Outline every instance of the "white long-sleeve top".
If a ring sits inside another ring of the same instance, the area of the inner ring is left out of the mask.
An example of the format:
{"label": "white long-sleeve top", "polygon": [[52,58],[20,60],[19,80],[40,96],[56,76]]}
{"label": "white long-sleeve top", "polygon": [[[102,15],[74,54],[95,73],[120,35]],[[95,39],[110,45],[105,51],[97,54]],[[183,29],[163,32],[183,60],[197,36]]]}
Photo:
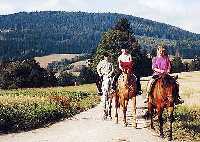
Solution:
{"label": "white long-sleeve top", "polygon": [[97,66],[97,72],[99,76],[109,76],[109,78],[112,74],[114,70],[113,64],[112,63],[107,61],[108,60],[103,59],[105,60],[100,61]]}

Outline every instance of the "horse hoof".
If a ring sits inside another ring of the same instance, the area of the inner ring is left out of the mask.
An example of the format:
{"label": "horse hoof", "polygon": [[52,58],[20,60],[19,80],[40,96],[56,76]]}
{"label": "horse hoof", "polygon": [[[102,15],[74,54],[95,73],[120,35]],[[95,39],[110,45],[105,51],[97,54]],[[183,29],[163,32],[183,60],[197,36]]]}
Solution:
{"label": "horse hoof", "polygon": [[169,136],[168,141],[172,141],[172,138],[170,137]]}
{"label": "horse hoof", "polygon": [[125,122],[123,126],[126,127],[127,127],[128,124],[126,123]]}
{"label": "horse hoof", "polygon": [[155,128],[153,127],[149,127],[153,130],[155,130]]}
{"label": "horse hoof", "polygon": [[118,124],[118,120],[116,118],[115,123],[116,124]]}
{"label": "horse hoof", "polygon": [[168,138],[168,141],[171,142],[172,140],[172,138]]}
{"label": "horse hoof", "polygon": [[107,118],[107,116],[105,114],[103,117],[103,120],[106,120]]}
{"label": "horse hoof", "polygon": [[110,116],[109,115],[108,120],[112,120],[112,117]]}
{"label": "horse hoof", "polygon": [[135,124],[132,125],[133,128],[137,128],[137,125]]}
{"label": "horse hoof", "polygon": [[162,134],[160,134],[160,138],[162,138],[163,140],[164,136],[163,134]]}

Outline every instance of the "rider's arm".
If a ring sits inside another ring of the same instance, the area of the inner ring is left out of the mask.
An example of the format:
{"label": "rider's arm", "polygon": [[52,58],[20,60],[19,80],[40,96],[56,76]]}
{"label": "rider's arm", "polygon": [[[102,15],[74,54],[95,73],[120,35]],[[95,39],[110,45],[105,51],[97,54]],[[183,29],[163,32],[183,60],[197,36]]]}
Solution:
{"label": "rider's arm", "polygon": [[129,53],[128,57],[128,61],[131,62],[132,62],[132,57]]}
{"label": "rider's arm", "polygon": [[123,70],[121,64],[121,54],[118,58],[118,65],[120,70]]}
{"label": "rider's arm", "polygon": [[97,72],[99,76],[103,76],[102,75],[101,71],[102,65],[101,61],[100,61],[97,66]]}
{"label": "rider's arm", "polygon": [[171,69],[171,63],[168,57],[167,62],[167,71],[165,72],[170,73]]}

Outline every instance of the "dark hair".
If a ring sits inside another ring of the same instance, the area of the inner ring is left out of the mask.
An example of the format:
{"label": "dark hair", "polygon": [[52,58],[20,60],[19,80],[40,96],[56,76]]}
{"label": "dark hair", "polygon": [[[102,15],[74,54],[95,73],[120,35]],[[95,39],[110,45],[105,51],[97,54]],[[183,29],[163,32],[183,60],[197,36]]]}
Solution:
{"label": "dark hair", "polygon": [[111,55],[107,52],[105,52],[104,51],[103,56],[108,57]]}

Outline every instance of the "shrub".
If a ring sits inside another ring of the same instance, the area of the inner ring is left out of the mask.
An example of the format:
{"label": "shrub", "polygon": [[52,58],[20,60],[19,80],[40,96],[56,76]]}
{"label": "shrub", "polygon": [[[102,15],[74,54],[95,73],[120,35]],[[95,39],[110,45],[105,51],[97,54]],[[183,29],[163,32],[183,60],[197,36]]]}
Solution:
{"label": "shrub", "polygon": [[0,131],[5,132],[14,132],[24,130],[28,130],[40,127],[43,127],[60,120],[64,118],[69,117],[82,111],[90,108],[96,105],[100,101],[97,96],[88,93],[78,92],[68,92],[64,90],[55,89],[55,90],[47,88],[48,89],[30,89],[20,90],[4,91],[0,91]]}
{"label": "shrub", "polygon": [[184,105],[186,106],[180,106],[176,108],[174,115],[175,119],[174,128],[174,134],[176,139],[179,139],[187,141],[191,140],[192,141],[200,141],[200,106],[188,106]]}
{"label": "shrub", "polygon": [[65,72],[60,72],[62,73],[58,76],[57,81],[58,79],[58,84],[59,86],[63,86],[74,85],[74,84],[77,79],[78,78],[71,73]]}

